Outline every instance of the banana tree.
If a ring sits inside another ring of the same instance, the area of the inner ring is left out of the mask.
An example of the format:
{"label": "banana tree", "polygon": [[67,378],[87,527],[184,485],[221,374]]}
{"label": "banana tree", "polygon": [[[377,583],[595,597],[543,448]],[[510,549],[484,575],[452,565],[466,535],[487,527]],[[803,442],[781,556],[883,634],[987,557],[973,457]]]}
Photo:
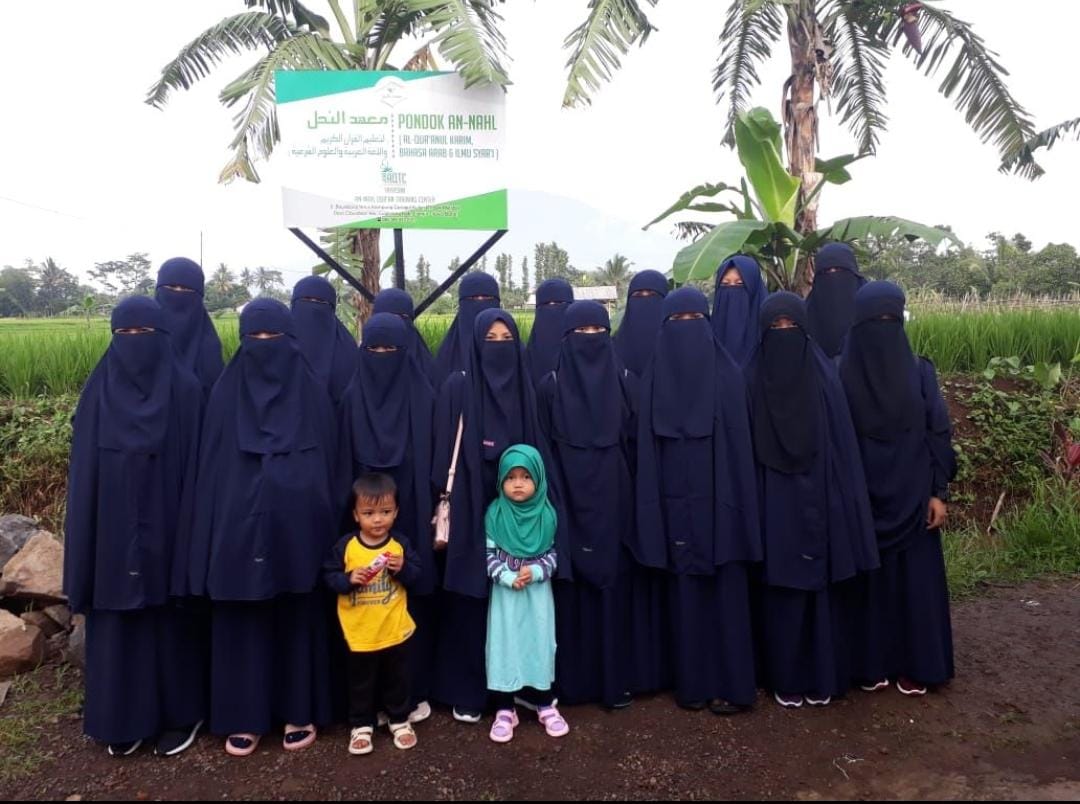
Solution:
{"label": "banana tree", "polygon": [[[873,153],[888,121],[885,69],[893,52],[909,59],[928,77],[946,71],[936,90],[950,100],[981,140],[994,142],[1002,160],[1013,159],[1036,133],[1029,115],[1012,95],[1006,83],[1007,71],[969,23],[954,16],[936,0],[730,0],[719,39],[718,60],[711,79],[718,103],[728,107],[726,143],[734,146],[736,118],[750,106],[750,95],[760,82],[759,65],[783,51],[790,53],[790,73],[782,88],[783,140],[787,147],[787,171],[801,183],[794,228],[805,236],[817,230],[817,201],[824,178],[818,167],[818,110],[821,99],[834,109],[858,142],[858,154]],[[564,106],[589,104],[591,95],[620,68],[620,60],[634,44],[643,44],[654,29],[645,12],[659,0],[587,0],[587,19],[565,39],[564,47],[570,51]],[[1031,158],[1018,163],[1017,172],[1032,179],[1041,171]],[[811,266],[806,264],[797,284],[801,290],[809,286]]]}
{"label": "banana tree", "polygon": [[[852,179],[847,167],[862,157],[847,155],[828,160],[818,160],[815,166],[822,179],[810,195],[801,194],[801,181],[785,171],[782,159],[781,129],[768,110],[760,107],[738,113],[733,127],[736,150],[747,175],[736,185],[722,183],[702,184],[683,194],[678,200],[644,227],[648,228],[674,214],[685,211],[729,214],[735,219],[712,225],[701,221],[679,222],[675,227],[695,241],[676,255],[671,273],[676,284],[709,279],[723,260],[734,253],[754,254],[765,268],[771,288],[800,289],[798,265],[825,241],[865,242],[868,238],[902,236],[910,240],[923,239],[935,247],[947,240],[962,245],[950,231],[899,218],[867,216],[838,220],[830,226],[804,234],[795,230],[795,222],[806,203],[812,203],[826,183],[841,185]],[[726,196],[726,200],[702,200]]]}
{"label": "banana tree", "polygon": [[[413,70],[437,69],[432,46],[462,75],[467,85],[486,84],[508,85],[509,79],[500,59],[505,57],[505,39],[497,27],[501,19],[495,8],[505,0],[352,0],[351,4],[337,0],[325,0],[337,29],[334,33],[328,20],[299,0],[242,0],[245,11],[222,19],[185,45],[162,69],[160,78],[150,87],[145,103],[163,109],[173,92],[189,89],[231,55],[264,51],[262,56],[222,89],[218,98],[227,109],[236,109],[231,157],[218,176],[223,184],[238,178],[258,183],[255,161],[268,158],[279,140],[275,103],[274,74],[276,70]],[[348,248],[367,288],[378,289],[380,271],[379,230],[350,231]],[[401,62],[396,46],[411,38],[428,36]],[[357,293],[352,300],[363,320],[369,307]]]}

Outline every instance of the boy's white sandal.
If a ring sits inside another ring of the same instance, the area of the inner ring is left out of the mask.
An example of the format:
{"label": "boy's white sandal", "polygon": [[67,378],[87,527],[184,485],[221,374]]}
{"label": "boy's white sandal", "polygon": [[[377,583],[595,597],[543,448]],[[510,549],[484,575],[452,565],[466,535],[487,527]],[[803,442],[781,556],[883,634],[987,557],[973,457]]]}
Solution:
{"label": "boy's white sandal", "polygon": [[403,750],[408,750],[416,746],[417,742],[415,731],[413,729],[411,723],[406,722],[399,724],[388,724],[388,727],[393,737],[393,742],[396,748]]}
{"label": "boy's white sandal", "polygon": [[351,728],[348,752],[353,755],[364,755],[373,752],[373,728],[369,726]]}

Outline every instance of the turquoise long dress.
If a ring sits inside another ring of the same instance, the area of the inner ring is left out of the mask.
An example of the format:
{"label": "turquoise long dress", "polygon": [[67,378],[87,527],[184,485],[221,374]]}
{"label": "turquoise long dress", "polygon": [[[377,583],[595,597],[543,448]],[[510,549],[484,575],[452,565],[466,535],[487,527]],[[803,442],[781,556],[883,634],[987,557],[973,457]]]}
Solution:
{"label": "turquoise long dress", "polygon": [[[486,541],[488,574],[493,583],[489,600],[486,660],[488,689],[499,692],[516,692],[525,687],[548,691],[554,681],[556,644],[554,604],[550,580],[556,570],[557,562],[554,548],[538,556],[527,558],[513,557],[501,549],[488,537]],[[513,585],[521,566],[529,566],[534,580],[521,590],[514,590]]]}

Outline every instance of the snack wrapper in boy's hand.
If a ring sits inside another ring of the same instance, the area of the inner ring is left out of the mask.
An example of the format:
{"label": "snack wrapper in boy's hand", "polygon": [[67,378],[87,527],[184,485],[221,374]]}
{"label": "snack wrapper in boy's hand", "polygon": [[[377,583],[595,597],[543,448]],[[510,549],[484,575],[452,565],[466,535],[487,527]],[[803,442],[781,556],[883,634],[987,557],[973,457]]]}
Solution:
{"label": "snack wrapper in boy's hand", "polygon": [[380,554],[365,568],[355,571],[360,573],[359,578],[359,585],[367,585],[371,583],[385,567],[393,554],[388,551]]}

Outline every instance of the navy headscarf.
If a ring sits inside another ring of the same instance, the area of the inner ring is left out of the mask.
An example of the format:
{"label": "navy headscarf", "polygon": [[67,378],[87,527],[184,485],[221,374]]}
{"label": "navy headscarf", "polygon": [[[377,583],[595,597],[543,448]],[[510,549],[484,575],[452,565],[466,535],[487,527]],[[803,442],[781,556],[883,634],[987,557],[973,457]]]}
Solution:
{"label": "navy headscarf", "polygon": [[[192,530],[190,592],[217,600],[269,600],[281,594],[305,594],[315,588],[324,554],[337,536],[337,525],[347,493],[348,478],[341,469],[333,404],[301,352],[294,334],[291,311],[275,299],[257,298],[246,305],[239,318],[240,346],[215,386],[208,403],[201,444],[195,524]],[[276,337],[264,339],[253,337],[257,333],[274,333]]]}
{"label": "navy headscarf", "polygon": [[[177,534],[190,526],[203,391],[195,377],[179,364],[169,342],[164,313],[157,302],[143,295],[122,300],[112,311],[112,342],[85,385],[74,417],[65,526],[64,591],[74,612],[84,612],[90,609],[131,610],[164,604],[171,592]],[[149,328],[153,331],[139,334],[120,334],[119,329]]]}
{"label": "navy headscarf", "polygon": [[[614,339],[617,352],[625,367],[638,377],[642,375],[652,354],[656,339],[663,317],[663,301],[668,292],[668,281],[659,271],[647,270],[636,274],[630,282],[624,315]],[[655,296],[635,297],[634,293],[645,290],[654,291]]]}
{"label": "navy headscarf", "polygon": [[[386,313],[375,313],[363,327],[363,341],[348,405],[353,441],[354,458],[357,463],[376,469],[393,468],[401,463],[409,441],[410,393],[414,379],[412,372],[415,367],[410,358],[406,325],[398,316]],[[371,351],[375,347],[393,347],[394,351],[384,352]]]}
{"label": "navy headscarf", "polygon": [[918,367],[904,329],[904,309],[906,300],[903,291],[892,282],[877,281],[868,283],[857,292],[854,324],[848,336],[840,365],[840,374],[848,399],[854,425],[858,435],[887,440],[916,426],[923,414]]}
{"label": "navy headscarf", "polygon": [[840,375],[850,406],[868,486],[880,551],[901,550],[927,534],[926,515],[929,496],[946,497],[948,483],[956,472],[948,409],[942,398],[931,362],[914,357],[903,329],[904,293],[890,282],[868,282],[857,294],[855,323],[847,339],[840,364]]}
{"label": "navy headscarf", "polygon": [[820,248],[815,257],[814,283],[806,302],[809,327],[809,332],[826,355],[831,358],[839,354],[843,346],[843,342],[854,320],[855,298],[856,292],[867,281],[859,272],[854,252],[850,246],[844,243],[832,243]]}
{"label": "navy headscarf", "polygon": [[[502,309],[486,309],[474,317],[469,371],[451,375],[439,396],[436,413],[437,420],[432,481],[437,488],[445,488],[459,416],[464,420],[460,459],[451,504],[451,536],[446,555],[444,588],[454,593],[480,598],[487,597],[489,584],[485,571],[483,521],[487,505],[495,497],[498,459],[509,445],[524,443],[538,448],[547,461],[546,445],[541,434],[534,391],[527,375],[517,327],[511,315]],[[513,336],[512,340],[500,342],[486,341],[487,332],[496,321],[504,322]],[[548,493],[557,508],[557,491],[552,484]],[[559,573],[569,572],[560,559]]]}
{"label": "navy headscarf", "polygon": [[356,364],[356,342],[336,315],[337,294],[329,281],[321,276],[309,276],[298,281],[294,287],[291,307],[294,331],[301,350],[321,383],[329,392],[333,401],[338,402],[352,377]]}
{"label": "navy headscarf", "polygon": [[[752,257],[744,255],[734,255],[723,262],[716,272],[713,302],[712,323],[718,341],[728,352],[736,363],[741,366],[745,363],[756,346],[759,334],[759,313],[761,305],[768,293],[757,261]],[[742,280],[742,286],[725,286],[720,281],[728,269],[736,269]]]}
{"label": "navy headscarf", "polygon": [[[806,334],[807,320],[805,304],[796,294],[781,291],[770,295],[762,306],[759,321],[760,345],[757,355],[757,370],[750,386],[755,452],[760,463],[782,473],[799,474],[808,471],[817,456],[823,424],[819,414],[820,385],[814,344]],[[772,324],[782,317],[790,319],[797,327],[772,330]]]}
{"label": "navy headscarf", "polygon": [[[475,397],[479,402],[483,455],[485,460],[498,461],[503,452],[514,444],[523,443],[525,427],[521,413],[525,399],[532,396],[527,390],[528,383],[517,325],[511,315],[499,309],[483,310],[474,320],[474,350],[472,375]],[[495,321],[502,321],[509,329],[514,339],[506,341],[486,341],[486,335]]]}
{"label": "navy headscarf", "polygon": [[[444,380],[454,371],[464,371],[470,369],[473,346],[473,325],[477,315],[482,311],[499,307],[500,297],[498,282],[488,274],[476,271],[467,273],[459,282],[459,310],[438,350],[435,360],[435,385],[436,391]],[[476,299],[475,296],[490,296],[490,299]]]}
{"label": "navy headscarf", "polygon": [[[835,365],[805,333],[806,318],[804,301],[792,293],[773,293],[761,307],[762,342],[745,367],[751,396],[755,454],[760,466],[759,477],[761,524],[765,548],[765,581],[768,585],[818,592],[829,584],[879,566],[872,519],[858,444]],[[788,317],[798,326],[786,329],[770,329],[779,317]]]}
{"label": "navy headscarf", "polygon": [[[410,327],[400,316],[392,313],[375,313],[364,325],[356,372],[342,402],[343,421],[342,438],[349,453],[347,464],[353,468],[349,478],[373,470],[392,475],[397,483],[400,514],[394,528],[407,537],[420,561],[420,577],[410,588],[410,593],[430,594],[436,583],[429,524],[433,509],[430,484],[433,410],[434,398],[430,384],[409,350]],[[372,351],[377,347],[392,347],[393,351]]]}
{"label": "navy headscarf", "polygon": [[526,359],[531,379],[535,388],[544,377],[555,369],[564,332],[563,318],[568,306],[574,301],[573,288],[565,279],[556,278],[543,281],[536,290],[536,313],[526,352]]}
{"label": "navy headscarf", "polygon": [[[179,257],[165,261],[159,268],[155,297],[161,306],[165,329],[169,331],[173,348],[181,364],[194,374],[207,394],[224,368],[221,341],[204,306],[204,276],[201,267],[190,259]],[[190,292],[171,290],[168,285],[188,288]]]}
{"label": "navy headscarf", "polygon": [[386,313],[396,315],[406,323],[408,334],[409,350],[419,365],[424,375],[434,387],[436,380],[435,360],[425,340],[415,326],[414,317],[414,303],[411,296],[406,291],[396,288],[381,290],[376,296],[373,306],[373,314]]}
{"label": "navy headscarf", "polygon": [[603,448],[619,443],[625,417],[614,413],[625,407],[620,377],[623,371],[613,346],[609,332],[591,334],[574,332],[578,328],[596,325],[610,331],[610,320],[605,307],[594,301],[578,301],[568,306],[563,323],[565,334],[558,359],[557,391],[552,404],[552,439],[580,448]]}
{"label": "navy headscarf", "polygon": [[[761,558],[754,469],[745,386],[739,368],[716,341],[708,316],[708,299],[696,288],[684,287],[669,294],[663,303],[663,318],[652,361],[642,381],[639,417],[636,536],[632,551],[640,564],[683,574],[708,575],[729,561],[755,561]],[[708,489],[692,489],[688,479],[676,493],[671,488],[681,484],[669,474],[674,471],[709,472],[703,476]],[[709,445],[712,467],[683,466],[701,444]],[[673,316],[687,313],[700,314],[702,318],[677,320]]]}

